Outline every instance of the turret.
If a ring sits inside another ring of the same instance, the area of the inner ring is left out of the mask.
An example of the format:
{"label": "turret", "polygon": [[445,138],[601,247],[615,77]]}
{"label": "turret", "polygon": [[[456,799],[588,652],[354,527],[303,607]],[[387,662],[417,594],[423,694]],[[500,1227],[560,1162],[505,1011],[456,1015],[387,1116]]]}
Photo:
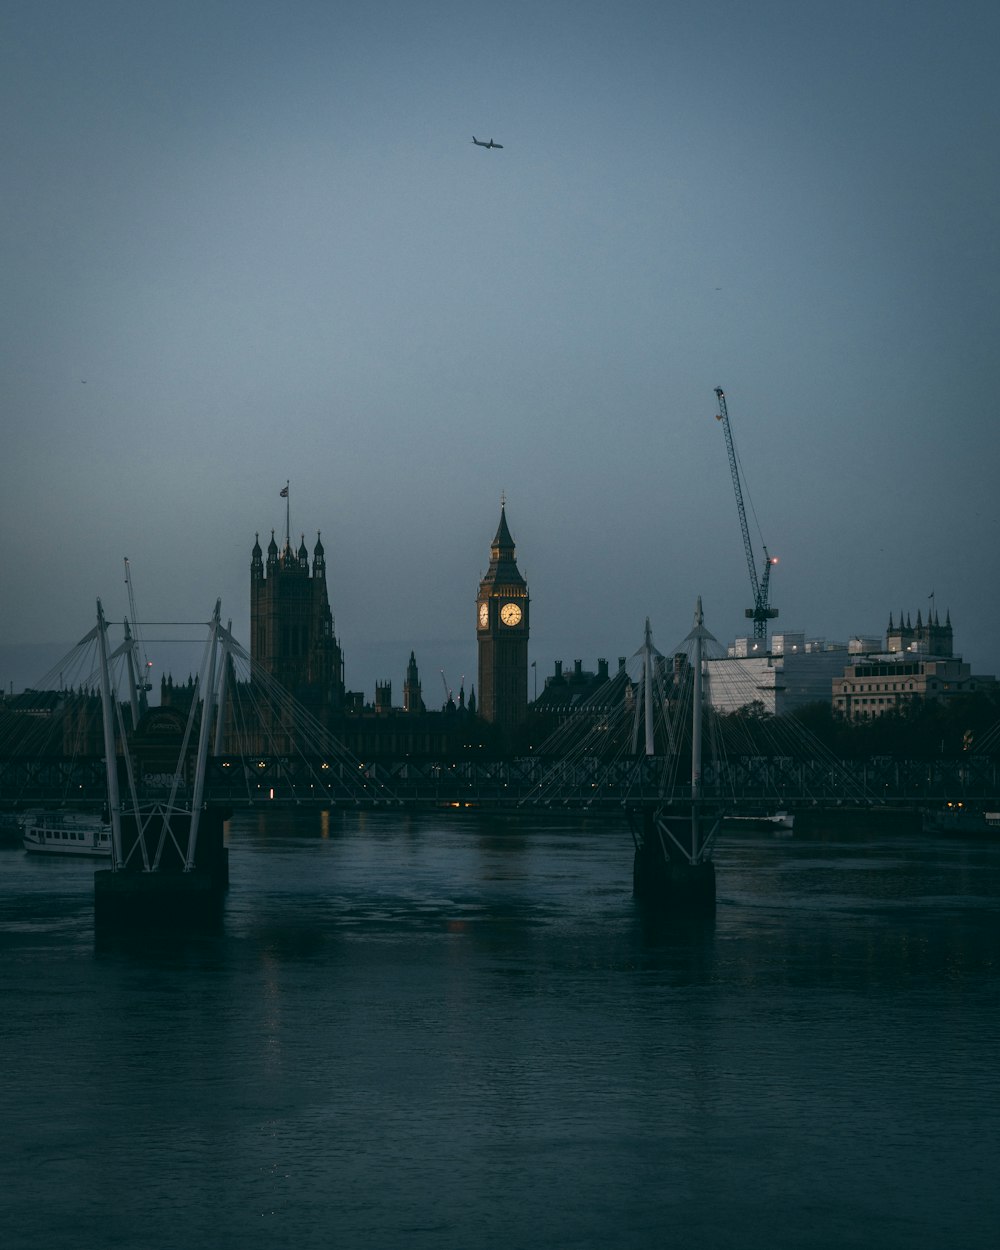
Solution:
{"label": "turret", "polygon": [[418,670],[414,652],[411,650],[403,688],[403,707],[405,713],[421,713],[424,709]]}

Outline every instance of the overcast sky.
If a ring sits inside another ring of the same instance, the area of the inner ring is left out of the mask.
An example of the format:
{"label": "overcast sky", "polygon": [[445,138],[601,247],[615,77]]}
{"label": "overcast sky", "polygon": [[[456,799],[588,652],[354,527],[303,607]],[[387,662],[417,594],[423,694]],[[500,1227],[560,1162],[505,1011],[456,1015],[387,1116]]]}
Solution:
{"label": "overcast sky", "polygon": [[[745,632],[750,588],[714,387],[723,385],[749,491],[753,542],[780,558],[771,585],[781,627],[833,639],[884,631],[890,613],[951,609],[957,647],[978,671],[996,672],[1000,609],[997,403],[1000,7],[986,2],[755,0],[458,3],[316,0],[5,0],[0,18],[3,447],[0,462],[0,680],[4,645],[71,642],[91,628],[97,595],[118,619],[127,611],[122,558],[130,557],[141,619],[208,621],[216,598],[248,642],[250,548],[286,528],[281,488],[289,479],[292,538],[322,536],[349,687],[372,693],[376,676],[400,689],[410,647],[416,648],[426,691],[445,665],[475,673],[475,594],[506,492],[509,522],[532,597],[532,657],[539,665],[632,653],[648,615],[664,652],[686,634],[697,594],[720,642]],[[472,146],[472,134],[504,144],[498,152]]]}

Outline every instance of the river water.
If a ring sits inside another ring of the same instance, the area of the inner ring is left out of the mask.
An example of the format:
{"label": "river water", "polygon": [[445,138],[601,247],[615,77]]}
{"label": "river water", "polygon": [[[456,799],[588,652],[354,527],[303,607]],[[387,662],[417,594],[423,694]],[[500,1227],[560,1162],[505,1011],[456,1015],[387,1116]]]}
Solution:
{"label": "river water", "polygon": [[631,841],[624,824],[541,819],[269,812],[236,816],[229,830],[231,884],[220,933],[94,941],[91,862],[66,862],[0,849],[0,1170],[0,1240],[7,1250],[321,1247],[426,1250],[532,1247],[764,1247],[995,1248],[1000,1217],[1000,845],[849,828],[779,839],[767,833],[725,837],[716,853],[719,901],[714,921],[667,924],[646,919],[631,899]]}

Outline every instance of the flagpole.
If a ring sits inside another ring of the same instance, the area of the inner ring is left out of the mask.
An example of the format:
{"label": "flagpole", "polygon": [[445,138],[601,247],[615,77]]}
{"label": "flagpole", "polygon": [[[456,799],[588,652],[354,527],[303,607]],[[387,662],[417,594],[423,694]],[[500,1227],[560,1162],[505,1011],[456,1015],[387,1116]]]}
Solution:
{"label": "flagpole", "polygon": [[290,543],[290,497],[289,480],[286,480],[285,496],[286,498],[286,548]]}

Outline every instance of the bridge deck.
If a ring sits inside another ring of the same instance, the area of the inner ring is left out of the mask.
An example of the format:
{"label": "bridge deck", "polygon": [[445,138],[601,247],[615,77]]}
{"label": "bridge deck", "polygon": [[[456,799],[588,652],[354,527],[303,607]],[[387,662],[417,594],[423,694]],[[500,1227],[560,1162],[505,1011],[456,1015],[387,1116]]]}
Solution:
{"label": "bridge deck", "polygon": [[[690,800],[689,786],[667,787],[665,760],[656,757],[625,760],[570,762],[537,758],[446,763],[406,760],[354,766],[272,757],[252,760],[221,758],[210,760],[204,798],[208,806],[237,808],[268,804],[371,808],[397,806],[408,808],[456,807],[610,809]],[[858,807],[927,807],[958,800],[1000,806],[1000,768],[986,758],[925,761],[838,761],[834,767],[828,760],[776,758],[738,761],[704,771],[702,797],[725,804],[736,813],[783,809]],[[99,807],[106,803],[107,785],[103,759],[46,757],[0,759],[0,809],[51,806]],[[139,783],[142,801],[161,801],[168,792],[160,777],[155,785]],[[180,780],[178,798],[189,797],[189,780]]]}

